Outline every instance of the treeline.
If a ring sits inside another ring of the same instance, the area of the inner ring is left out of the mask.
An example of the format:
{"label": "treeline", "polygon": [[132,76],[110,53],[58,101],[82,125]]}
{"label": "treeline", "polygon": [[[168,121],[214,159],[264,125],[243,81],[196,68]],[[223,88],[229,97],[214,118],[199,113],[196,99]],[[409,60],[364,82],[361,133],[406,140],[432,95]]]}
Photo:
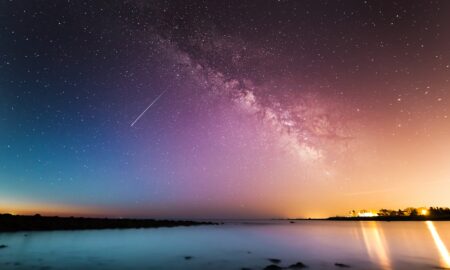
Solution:
{"label": "treeline", "polygon": [[[327,218],[330,220],[364,220],[387,221],[423,221],[427,220],[444,221],[450,221],[450,208],[446,207],[431,207],[427,208],[423,207],[419,208],[415,208],[409,207],[410,208],[395,210],[385,209],[381,209],[377,212],[372,212],[364,210],[358,212],[354,211],[354,210],[350,212],[350,216],[339,216]],[[372,214],[374,215],[363,215],[368,213]]]}
{"label": "treeline", "polygon": [[428,211],[429,211],[429,215],[435,217],[450,217],[450,208],[434,207],[430,207]]}
{"label": "treeline", "polygon": [[421,208],[414,208],[410,207],[403,210],[400,209],[398,210],[380,209],[377,214],[380,216],[384,217],[401,216],[399,217],[406,216],[413,217],[418,216],[439,217],[450,217],[450,208],[437,207]]}

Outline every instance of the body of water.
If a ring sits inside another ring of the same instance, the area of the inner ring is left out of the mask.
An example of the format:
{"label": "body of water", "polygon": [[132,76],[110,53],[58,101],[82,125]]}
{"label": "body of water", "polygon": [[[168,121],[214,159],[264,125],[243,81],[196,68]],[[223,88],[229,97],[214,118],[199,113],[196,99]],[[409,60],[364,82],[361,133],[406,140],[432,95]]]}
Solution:
{"label": "body of water", "polygon": [[350,266],[354,269],[430,269],[450,267],[450,257],[447,249],[450,245],[450,222],[389,222],[317,221],[298,221],[292,224],[286,221],[233,222],[218,226],[202,226],[147,229],[69,231],[0,233],[0,243],[9,246],[0,250],[0,269],[94,269],[236,269],[261,269],[272,263],[267,259],[274,258],[282,261],[278,264],[282,267],[301,261],[312,269],[338,269],[334,263],[342,263]]}

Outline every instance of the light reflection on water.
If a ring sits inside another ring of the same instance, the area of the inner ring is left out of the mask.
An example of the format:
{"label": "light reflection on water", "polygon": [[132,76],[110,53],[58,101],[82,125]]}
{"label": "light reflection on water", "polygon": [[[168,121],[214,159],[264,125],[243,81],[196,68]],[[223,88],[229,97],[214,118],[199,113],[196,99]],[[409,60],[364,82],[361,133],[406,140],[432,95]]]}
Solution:
{"label": "light reflection on water", "polygon": [[432,221],[426,221],[427,226],[432,236],[438,251],[439,251],[441,257],[442,263],[441,261],[442,266],[446,268],[450,268],[450,256],[448,251],[440,236],[435,227]]}
{"label": "light reflection on water", "polygon": [[388,246],[386,242],[381,228],[379,228],[378,223],[374,221],[370,221],[366,222],[361,222],[361,227],[364,238],[364,243],[366,247],[368,255],[369,255],[372,261],[378,262],[381,267],[386,270],[391,269],[391,265],[390,260],[388,256],[388,249],[387,251]]}
{"label": "light reflection on water", "polygon": [[[312,269],[333,269],[336,262],[348,264],[354,269],[430,269],[434,267],[450,267],[450,257],[446,246],[450,245],[450,222],[351,222],[317,221],[299,221],[293,224],[287,222],[267,221],[247,223],[231,223],[221,226],[210,226],[146,229],[37,232],[29,233],[0,233],[0,244],[7,244],[8,248],[0,249],[0,269],[169,269],[239,269],[244,268],[261,269],[270,264],[266,258],[278,258],[282,260],[281,266],[287,266],[300,260]],[[184,256],[193,256],[191,260],[185,260]]]}

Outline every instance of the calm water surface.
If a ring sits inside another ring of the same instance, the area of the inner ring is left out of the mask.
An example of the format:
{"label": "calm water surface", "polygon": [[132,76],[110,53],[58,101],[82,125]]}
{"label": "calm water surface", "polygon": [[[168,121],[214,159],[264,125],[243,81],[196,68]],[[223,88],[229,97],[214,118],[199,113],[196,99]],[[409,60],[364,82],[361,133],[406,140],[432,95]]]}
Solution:
{"label": "calm water surface", "polygon": [[[450,245],[450,222],[345,222],[323,221],[299,221],[294,224],[270,221],[270,222],[228,223],[221,226],[209,226],[145,229],[70,231],[12,233],[0,233],[0,244],[9,245],[4,249],[0,249],[0,269],[165,269],[239,269],[244,268],[261,269],[270,264],[267,258],[277,258],[281,260],[280,266],[287,266],[300,260],[312,269],[339,269],[334,266],[336,262],[348,264],[354,269],[433,269],[450,267],[450,257],[447,250]],[[184,256],[193,256],[189,261]]]}

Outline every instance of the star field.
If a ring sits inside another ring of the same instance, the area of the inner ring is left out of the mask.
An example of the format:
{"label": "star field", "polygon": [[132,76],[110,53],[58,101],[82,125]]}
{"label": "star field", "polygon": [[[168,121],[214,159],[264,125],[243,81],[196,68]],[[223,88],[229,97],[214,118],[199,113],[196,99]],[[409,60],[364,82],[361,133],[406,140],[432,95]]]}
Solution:
{"label": "star field", "polygon": [[0,210],[7,212],[124,216],[176,217],[226,217],[325,216],[343,212],[357,205],[368,208],[402,208],[413,205],[449,205],[450,201],[445,192],[450,186],[450,121],[449,117],[450,57],[450,3],[443,1],[282,1],[69,1],[47,2],[5,1],[0,4],[0,178]]}

